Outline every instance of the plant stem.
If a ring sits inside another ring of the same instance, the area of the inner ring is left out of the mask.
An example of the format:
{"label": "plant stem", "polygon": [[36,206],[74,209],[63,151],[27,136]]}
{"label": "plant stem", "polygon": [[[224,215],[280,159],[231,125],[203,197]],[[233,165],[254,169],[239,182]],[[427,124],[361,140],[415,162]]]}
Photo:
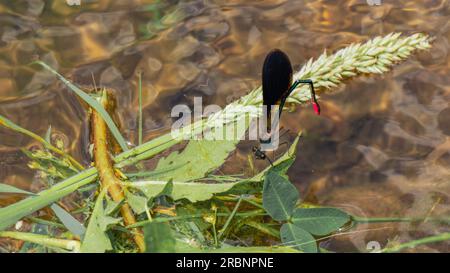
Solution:
{"label": "plant stem", "polygon": [[242,195],[238,200],[238,201],[235,206],[232,212],[229,216],[226,222],[222,228],[219,232],[218,236],[218,240],[220,240],[221,239],[223,235],[226,231],[228,227],[231,222],[231,221],[234,217],[242,201]]}
{"label": "plant stem", "polygon": [[71,156],[63,151],[54,146],[43,138],[36,134],[14,123],[8,119],[0,115],[0,125],[10,129],[28,136],[41,143],[46,149],[51,151],[65,158],[71,162],[75,168],[79,170],[79,171],[84,170],[84,167],[76,160]]}
{"label": "plant stem", "polygon": [[[91,119],[93,136],[94,152],[94,157],[95,165],[97,168],[102,187],[103,188],[107,188],[110,195],[114,201],[119,203],[123,201],[125,197],[121,184],[121,180],[117,178],[109,155],[107,131],[107,126],[101,115],[97,111],[93,110]],[[121,205],[121,214],[124,220],[126,226],[135,224],[136,222],[134,215],[129,204],[125,203]],[[134,229],[134,240],[141,252],[145,252],[145,243],[141,231],[137,229]],[[105,89],[102,93],[101,104],[106,110],[108,105],[107,91]]]}
{"label": "plant stem", "polygon": [[139,118],[138,124],[139,128],[138,129],[138,145],[140,145],[142,144],[143,134],[143,127],[142,108],[142,74],[140,71],[138,75],[139,87],[138,89],[139,93],[139,115],[138,120]]}
{"label": "plant stem", "polygon": [[450,218],[434,218],[424,217],[420,218],[420,217],[416,218],[404,217],[406,218],[396,217],[391,217],[371,218],[366,218],[354,216],[352,216],[352,220],[356,223],[360,224],[361,223],[379,223],[400,222],[419,222],[423,221],[442,222],[450,222]]}
{"label": "plant stem", "polygon": [[74,252],[79,252],[80,248],[80,242],[75,240],[70,240],[53,238],[45,235],[30,233],[17,232],[9,231],[0,232],[0,237],[4,237],[14,239],[31,242],[34,243],[49,247],[60,248]]}
{"label": "plant stem", "polygon": [[280,237],[280,232],[279,228],[277,229],[275,229],[271,227],[266,224],[260,222],[254,221],[244,221],[244,225],[246,225],[254,228],[264,233],[279,239]]}
{"label": "plant stem", "polygon": [[214,220],[212,224],[213,234],[214,239],[214,243],[215,247],[218,247],[218,241],[216,225],[217,221],[217,207],[214,211]]}
{"label": "plant stem", "polygon": [[34,217],[27,217],[27,219],[33,222],[44,225],[53,226],[59,228],[64,228],[66,227],[62,224],[46,220]]}
{"label": "plant stem", "polygon": [[405,243],[396,246],[385,248],[380,252],[386,253],[393,252],[398,252],[406,248],[413,248],[420,245],[425,244],[444,241],[450,240],[450,232],[446,233],[444,233],[437,235],[432,236],[423,238]]}
{"label": "plant stem", "polygon": [[[202,218],[206,215],[202,214],[192,214],[194,215],[177,216],[171,217],[167,217],[155,218],[151,220],[141,221],[136,223],[136,224],[128,226],[128,228],[131,228],[143,226],[149,223],[155,222],[160,223],[173,221],[190,219],[201,218]],[[265,212],[261,210],[256,210],[254,211],[238,213],[235,214],[235,217],[249,217],[261,216],[265,216],[269,215]],[[231,214],[229,213],[217,213],[216,217],[227,217]]]}

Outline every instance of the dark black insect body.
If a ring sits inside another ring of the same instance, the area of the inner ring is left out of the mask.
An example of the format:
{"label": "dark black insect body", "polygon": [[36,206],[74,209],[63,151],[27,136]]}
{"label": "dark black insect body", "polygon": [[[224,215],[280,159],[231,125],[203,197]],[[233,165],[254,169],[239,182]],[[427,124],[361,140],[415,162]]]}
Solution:
{"label": "dark black insect body", "polygon": [[272,166],[273,166],[273,163],[269,157],[262,151],[261,150],[261,149],[255,146],[254,145],[253,149],[252,149],[254,153],[256,158],[262,160],[267,159]]}
{"label": "dark black insect body", "polygon": [[[308,79],[304,80],[300,79],[292,83],[293,71],[291,63],[287,55],[282,51],[278,49],[274,49],[268,53],[263,64],[262,75],[263,105],[266,106],[265,118],[267,129],[268,139],[260,139],[260,141],[265,143],[270,142],[270,137],[272,124],[272,105],[279,105],[278,118],[280,118],[286,100],[293,90],[294,91],[299,84],[307,84],[310,86],[311,98],[311,103],[316,114],[320,114],[320,107],[317,101],[312,80]],[[254,146],[253,150],[257,159],[268,159],[271,164],[273,163],[260,148]]]}
{"label": "dark black insect body", "polygon": [[273,49],[266,57],[263,65],[262,74],[263,104],[266,106],[266,112],[267,132],[270,133],[271,127],[271,118],[272,106],[280,103],[282,99],[288,96],[288,92],[292,82],[292,78],[293,70],[289,58],[285,53],[278,49]]}

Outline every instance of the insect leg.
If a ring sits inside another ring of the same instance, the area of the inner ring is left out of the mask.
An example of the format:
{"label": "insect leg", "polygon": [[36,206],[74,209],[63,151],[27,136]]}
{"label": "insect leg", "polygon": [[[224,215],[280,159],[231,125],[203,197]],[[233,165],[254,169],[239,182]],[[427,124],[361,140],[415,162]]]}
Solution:
{"label": "insect leg", "polygon": [[281,116],[282,110],[284,106],[286,100],[292,92],[292,91],[296,89],[299,84],[307,84],[310,86],[311,98],[311,103],[313,106],[315,113],[319,115],[320,113],[320,106],[317,100],[314,87],[312,80],[308,79],[304,79],[306,80],[296,80],[291,86],[286,94],[281,100],[279,108],[279,116]]}
{"label": "insect leg", "polygon": [[315,113],[319,115],[320,113],[320,106],[317,100],[313,83],[311,79],[307,79],[303,80],[299,79],[301,80],[296,80],[292,85],[289,91],[289,94],[300,84],[302,83],[307,84],[310,86],[311,98],[311,102],[313,106]]}

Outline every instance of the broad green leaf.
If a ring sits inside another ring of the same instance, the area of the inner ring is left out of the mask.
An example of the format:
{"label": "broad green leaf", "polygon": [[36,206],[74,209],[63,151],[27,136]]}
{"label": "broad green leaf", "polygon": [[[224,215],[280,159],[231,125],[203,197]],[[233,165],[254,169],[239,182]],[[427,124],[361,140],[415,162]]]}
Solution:
{"label": "broad green leaf", "polygon": [[293,224],[315,235],[322,236],[329,234],[337,230],[350,220],[350,218],[348,214],[338,209],[332,208],[297,208],[293,214],[292,220]]}
{"label": "broad green leaf", "polygon": [[277,221],[284,221],[288,220],[291,216],[296,204],[299,199],[299,194],[296,188],[286,179],[278,174],[274,172],[269,172],[265,179],[263,190],[263,206],[272,218]]}
{"label": "broad green leaf", "polygon": [[172,234],[170,227],[167,223],[154,223],[150,223],[144,226],[143,230],[144,232],[144,236],[146,247],[146,253],[175,253],[175,246],[176,242]]}
{"label": "broad green leaf", "polygon": [[[171,197],[175,200],[177,200],[185,198],[192,202],[202,201],[210,199],[214,194],[221,193],[230,189],[239,182],[233,183],[202,183],[194,182],[190,183],[184,182],[173,182],[173,187]],[[135,182],[131,182],[126,184],[127,186],[136,188],[142,191],[149,199],[154,197],[160,195],[163,190],[168,182],[162,181],[139,181]]]}
{"label": "broad green leaf", "polygon": [[70,232],[81,237],[83,237],[86,231],[86,228],[76,219],[69,213],[58,205],[57,204],[53,204],[52,203],[51,208],[55,214],[58,218]]}
{"label": "broad green leaf", "polygon": [[60,74],[44,62],[40,61],[36,61],[35,63],[40,65],[55,75],[71,90],[91,107],[97,111],[106,123],[112,134],[123,151],[127,151],[128,149],[126,142],[120,133],[120,132],[114,122],[110,116],[100,103],[88,94],[72,83],[66,79]]}
{"label": "broad green leaf", "polygon": [[35,195],[34,193],[20,189],[11,185],[0,183],[0,193],[5,193],[22,194],[31,195]]}
{"label": "broad green leaf", "polygon": [[104,253],[105,251],[112,250],[111,242],[109,238],[106,233],[106,231],[109,225],[120,223],[121,219],[111,217],[105,214],[103,203],[106,192],[106,189],[103,189],[97,198],[94,209],[90,218],[86,233],[81,246],[81,252],[88,253]]}
{"label": "broad green leaf", "polygon": [[[169,168],[180,165],[172,171],[168,172],[167,171],[156,177],[155,180],[168,180],[173,179],[174,181],[181,182],[191,181],[197,179],[203,178],[210,172],[215,170],[224,163],[230,152],[234,151],[237,144],[245,132],[246,128],[237,128],[239,127],[230,125],[228,126],[216,128],[217,130],[221,130],[228,136],[234,136],[234,140],[191,140],[182,152],[176,151],[170,154],[165,158],[160,159],[154,172],[171,169]],[[244,119],[242,118],[237,121],[240,122]]]}
{"label": "broad green leaf", "polygon": [[135,213],[138,214],[140,214],[146,211],[146,205],[148,201],[149,200],[145,197],[133,194],[127,191],[125,192],[126,196],[127,202]]}
{"label": "broad green leaf", "polygon": [[187,163],[171,172],[167,172],[160,175],[155,179],[162,180],[168,180],[172,179],[181,182],[191,181],[197,179],[205,177],[206,174],[216,169],[223,164],[223,163],[228,156],[230,152],[234,150],[237,143],[237,141],[219,141],[197,140],[191,140],[184,150],[181,152],[175,151],[165,158],[163,158],[159,161],[155,171],[159,171],[161,169],[166,169],[175,164],[179,165],[180,164]]}
{"label": "broad green leaf", "polygon": [[315,240],[311,234],[304,230],[290,223],[286,223],[281,226],[280,232],[280,236],[282,241],[285,246],[290,246],[307,253],[317,253],[317,245]]}

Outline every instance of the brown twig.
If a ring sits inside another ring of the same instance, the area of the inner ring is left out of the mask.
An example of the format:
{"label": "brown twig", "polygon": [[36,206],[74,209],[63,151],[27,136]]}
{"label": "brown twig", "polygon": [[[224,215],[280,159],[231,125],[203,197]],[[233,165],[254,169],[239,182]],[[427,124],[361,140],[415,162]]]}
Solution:
{"label": "brown twig", "polygon": [[[120,179],[116,177],[108,147],[107,127],[105,122],[99,114],[94,110],[92,110],[92,115],[91,122],[93,135],[94,153],[94,157],[95,165],[98,171],[102,187],[108,187],[108,192],[109,194],[115,202],[122,202],[125,198]],[[130,207],[126,202],[121,207],[121,214],[124,220],[126,226],[136,223],[135,217]],[[141,252],[145,252],[145,245],[142,233],[139,229],[135,228],[133,231],[133,237],[136,244]],[[107,91],[103,89],[102,93],[101,102],[102,106],[106,109],[108,105]]]}

